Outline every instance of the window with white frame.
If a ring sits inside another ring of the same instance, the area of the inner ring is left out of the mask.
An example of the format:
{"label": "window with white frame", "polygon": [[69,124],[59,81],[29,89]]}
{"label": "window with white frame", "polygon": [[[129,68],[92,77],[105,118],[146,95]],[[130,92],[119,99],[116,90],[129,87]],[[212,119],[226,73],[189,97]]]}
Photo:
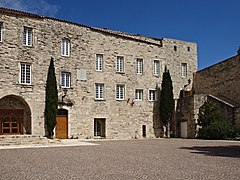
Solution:
{"label": "window with white frame", "polygon": [[156,101],[157,99],[157,97],[156,90],[149,90],[149,101]]}
{"label": "window with white frame", "polygon": [[98,100],[103,100],[105,98],[104,95],[104,84],[96,83],[95,86],[95,99]]}
{"label": "window with white frame", "polygon": [[4,23],[0,22],[0,42],[4,41],[3,40],[3,24]]}
{"label": "window with white frame", "polygon": [[70,40],[65,38],[63,40],[62,38],[61,47],[61,55],[64,56],[70,56]]}
{"label": "window with white frame", "polygon": [[143,99],[143,89],[135,89],[135,100],[142,101]]}
{"label": "window with white frame", "polygon": [[117,85],[116,86],[116,100],[124,100],[125,98],[125,85],[119,84]]}
{"label": "window with white frame", "polygon": [[143,72],[143,59],[138,59],[140,58],[136,59],[136,73],[138,74],[142,74]]}
{"label": "window with white frame", "polygon": [[121,73],[125,72],[124,71],[124,57],[122,56],[117,56],[116,68],[116,72]]}
{"label": "window with white frame", "polygon": [[20,84],[31,84],[31,64],[25,63],[20,63]]}
{"label": "window with white frame", "polygon": [[61,75],[61,87],[64,88],[70,88],[71,86],[71,74],[67,72],[62,72]]}
{"label": "window with white frame", "polygon": [[32,46],[32,28],[26,27],[24,27],[23,36],[23,45],[28,46]]}
{"label": "window with white frame", "polygon": [[102,71],[103,65],[103,55],[101,54],[96,54],[96,71]]}
{"label": "window with white frame", "polygon": [[187,74],[187,63],[182,63],[181,66],[181,76],[182,78],[186,78]]}
{"label": "window with white frame", "polygon": [[154,60],[153,71],[154,76],[159,76],[160,72],[160,61],[158,60]]}

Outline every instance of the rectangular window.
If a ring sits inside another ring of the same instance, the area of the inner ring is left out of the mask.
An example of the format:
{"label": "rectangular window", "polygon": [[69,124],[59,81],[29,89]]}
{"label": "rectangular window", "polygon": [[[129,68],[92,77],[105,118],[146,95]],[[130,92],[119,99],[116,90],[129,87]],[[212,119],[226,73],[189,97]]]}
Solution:
{"label": "rectangular window", "polygon": [[149,90],[149,101],[156,101],[157,99],[156,94],[156,90]]}
{"label": "rectangular window", "polygon": [[96,71],[102,71],[103,63],[103,55],[101,54],[97,54],[96,57]]}
{"label": "rectangular window", "polygon": [[182,78],[186,78],[187,74],[187,63],[182,63],[181,66],[181,76]]}
{"label": "rectangular window", "polygon": [[99,100],[103,100],[104,98],[104,84],[95,84],[95,99]]}
{"label": "rectangular window", "polygon": [[135,92],[135,100],[137,100],[142,101],[143,99],[143,90],[141,89],[136,89]]}
{"label": "rectangular window", "polygon": [[154,60],[153,71],[154,76],[159,76],[160,72],[160,61],[158,60]]}
{"label": "rectangular window", "polygon": [[123,73],[124,71],[124,57],[120,56],[117,56],[116,68],[116,72]]}
{"label": "rectangular window", "polygon": [[61,87],[64,88],[70,88],[71,86],[71,74],[66,72],[62,72],[61,75]]}
{"label": "rectangular window", "polygon": [[142,74],[143,70],[143,59],[137,59],[136,62],[136,73],[138,74]]}
{"label": "rectangular window", "polygon": [[125,85],[116,85],[116,100],[124,100],[125,96]]}
{"label": "rectangular window", "polygon": [[4,23],[0,22],[0,42],[4,41],[3,40],[3,24]]}
{"label": "rectangular window", "polygon": [[31,66],[30,64],[22,63],[20,65],[20,83],[23,84],[31,84]]}
{"label": "rectangular window", "polygon": [[64,56],[70,56],[70,40],[68,39],[62,39],[61,46],[61,55]]}
{"label": "rectangular window", "polygon": [[28,46],[32,46],[32,28],[24,27],[23,38],[23,45]]}

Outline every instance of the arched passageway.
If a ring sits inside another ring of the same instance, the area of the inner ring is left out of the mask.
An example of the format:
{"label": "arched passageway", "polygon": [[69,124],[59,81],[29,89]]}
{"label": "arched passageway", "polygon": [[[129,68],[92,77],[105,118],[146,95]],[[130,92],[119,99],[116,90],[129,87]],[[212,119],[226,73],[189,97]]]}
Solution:
{"label": "arched passageway", "polygon": [[13,95],[9,95],[0,99],[0,134],[4,135],[21,134],[31,134],[31,111],[29,106],[25,100],[22,97]]}

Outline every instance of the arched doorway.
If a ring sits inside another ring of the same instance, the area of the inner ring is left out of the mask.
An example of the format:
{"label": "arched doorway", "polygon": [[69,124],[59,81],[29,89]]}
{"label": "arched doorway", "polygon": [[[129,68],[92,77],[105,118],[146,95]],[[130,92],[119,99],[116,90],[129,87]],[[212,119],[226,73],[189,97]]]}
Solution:
{"label": "arched doorway", "polygon": [[56,120],[56,125],[55,132],[56,138],[61,139],[67,139],[68,137],[68,111],[64,109],[58,109]]}
{"label": "arched doorway", "polygon": [[30,108],[24,99],[18,96],[13,95],[9,95],[0,99],[0,134],[4,135],[21,134],[31,134],[31,112]]}

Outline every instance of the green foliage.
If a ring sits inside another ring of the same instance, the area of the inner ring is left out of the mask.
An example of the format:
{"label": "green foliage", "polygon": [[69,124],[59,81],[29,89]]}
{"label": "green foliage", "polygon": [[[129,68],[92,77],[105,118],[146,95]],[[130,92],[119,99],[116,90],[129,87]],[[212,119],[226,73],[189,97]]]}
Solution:
{"label": "green foliage", "polygon": [[169,123],[172,118],[174,110],[174,106],[173,91],[173,87],[171,77],[169,71],[168,69],[167,71],[167,67],[165,67],[165,71],[163,74],[163,78],[161,87],[160,104],[160,118],[162,122],[166,125]]}
{"label": "green foliage", "polygon": [[47,133],[48,138],[52,138],[54,133],[53,134],[53,130],[56,124],[56,118],[58,103],[58,99],[57,84],[55,75],[55,71],[53,59],[52,57],[49,66],[47,80],[46,87],[45,106],[45,121],[47,129]]}
{"label": "green foliage", "polygon": [[229,122],[223,119],[220,112],[218,107],[215,103],[208,101],[204,103],[204,105],[200,107],[198,117],[198,125],[202,126],[201,127],[199,130],[199,138],[208,139],[224,139],[228,138],[233,137],[234,133],[234,129],[232,124]]}
{"label": "green foliage", "polygon": [[240,45],[239,48],[237,52],[238,55],[240,55]]}

